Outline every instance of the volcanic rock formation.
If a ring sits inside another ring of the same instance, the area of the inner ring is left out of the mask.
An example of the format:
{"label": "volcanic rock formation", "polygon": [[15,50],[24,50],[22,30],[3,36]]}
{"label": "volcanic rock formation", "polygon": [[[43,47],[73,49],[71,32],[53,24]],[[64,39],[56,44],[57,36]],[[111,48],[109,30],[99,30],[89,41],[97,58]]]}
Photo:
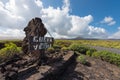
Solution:
{"label": "volcanic rock formation", "polygon": [[24,53],[29,53],[28,47],[29,45],[29,36],[37,36],[44,37],[47,32],[47,30],[44,26],[44,24],[43,24],[41,19],[36,17],[37,18],[33,18],[33,19],[29,21],[28,25],[24,28],[25,34],[26,35],[24,39],[23,38],[23,42],[22,49]]}

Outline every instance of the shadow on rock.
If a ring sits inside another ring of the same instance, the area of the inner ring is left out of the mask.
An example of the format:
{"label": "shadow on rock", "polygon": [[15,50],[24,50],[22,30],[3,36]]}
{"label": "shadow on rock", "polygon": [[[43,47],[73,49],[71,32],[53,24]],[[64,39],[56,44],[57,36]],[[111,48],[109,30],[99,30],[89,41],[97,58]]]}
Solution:
{"label": "shadow on rock", "polygon": [[69,67],[62,76],[59,80],[85,80],[83,79],[84,75],[84,74],[80,72],[75,71],[75,70],[77,63],[78,62],[75,62],[70,65],[72,66],[69,66]]}
{"label": "shadow on rock", "polygon": [[[19,80],[25,80],[28,78],[32,75],[39,72],[39,71],[36,69],[36,66],[31,67],[23,71],[22,71],[20,73],[18,73],[18,75],[19,77],[18,78]],[[25,74],[27,74],[26,76]],[[24,76],[25,75],[25,76]],[[22,78],[22,79],[21,79]]]}

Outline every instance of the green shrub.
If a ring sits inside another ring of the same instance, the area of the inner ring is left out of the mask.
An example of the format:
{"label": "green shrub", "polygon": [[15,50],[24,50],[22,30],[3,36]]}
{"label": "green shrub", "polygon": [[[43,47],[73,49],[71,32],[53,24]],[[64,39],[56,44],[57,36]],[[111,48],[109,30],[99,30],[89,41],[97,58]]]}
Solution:
{"label": "green shrub", "polygon": [[66,51],[70,50],[67,48],[69,47],[62,47],[62,49],[60,50]]}
{"label": "green shrub", "polygon": [[58,40],[54,42],[56,43],[55,44],[60,46],[61,47],[69,47],[70,46],[72,42],[68,40]]}
{"label": "green shrub", "polygon": [[55,49],[61,49],[61,46],[54,44],[53,47]]}
{"label": "green shrub", "polygon": [[87,54],[86,53],[89,48],[83,45],[78,44],[74,44],[74,43],[70,45],[69,49],[75,51],[77,51],[83,54]]}
{"label": "green shrub", "polygon": [[108,56],[109,58],[109,52],[105,51],[98,51],[96,52],[95,52],[91,55],[94,57],[99,58],[103,60],[107,60],[107,57],[109,60]]}
{"label": "green shrub", "polygon": [[0,58],[4,59],[5,58],[9,59],[10,58],[15,54],[17,54],[21,52],[21,47],[17,47],[16,44],[9,42],[11,43],[6,43],[4,49],[3,47],[0,51]]}
{"label": "green shrub", "polygon": [[52,47],[48,48],[47,51],[51,53],[55,52],[55,49]]}
{"label": "green shrub", "polygon": [[91,57],[100,58],[100,51],[97,51],[93,53],[92,55],[93,56]]}
{"label": "green shrub", "polygon": [[86,55],[91,56],[92,56],[92,54],[96,51],[98,51],[96,49],[92,49],[90,48],[86,53]]}
{"label": "green shrub", "polygon": [[109,53],[109,62],[116,65],[120,66],[120,54],[111,53],[110,55]]}
{"label": "green shrub", "polygon": [[72,44],[69,46],[69,50],[70,49],[74,51],[79,51],[79,45],[77,44]]}
{"label": "green shrub", "polygon": [[85,65],[86,63],[87,65],[87,62],[84,55],[81,55],[77,57],[77,61]]}
{"label": "green shrub", "polygon": [[113,53],[108,51],[96,51],[98,52],[94,52],[92,55],[92,56],[103,60],[109,62],[118,66],[120,66],[120,54]]}

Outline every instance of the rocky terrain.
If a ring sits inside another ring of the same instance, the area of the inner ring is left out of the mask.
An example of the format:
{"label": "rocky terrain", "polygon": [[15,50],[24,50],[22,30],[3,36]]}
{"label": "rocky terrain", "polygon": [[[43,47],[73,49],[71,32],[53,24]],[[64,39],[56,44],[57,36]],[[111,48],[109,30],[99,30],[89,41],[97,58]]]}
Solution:
{"label": "rocky terrain", "polygon": [[[48,64],[40,66],[39,69],[36,69],[36,65],[35,65],[31,63],[35,63],[31,61],[22,60],[18,58],[18,59],[17,63],[16,61],[13,63],[16,63],[16,67],[15,68],[14,64],[8,64],[7,62],[8,66],[6,68],[8,67],[8,71],[4,73],[5,75],[4,76],[8,74],[8,75],[17,80],[115,80],[120,80],[120,69],[119,67],[104,61],[97,59],[91,57],[85,56],[85,58],[87,61],[88,65],[81,64],[80,62],[73,59],[69,61],[69,60],[70,56],[71,53],[62,53],[63,56],[63,54],[67,56],[65,56],[60,59],[61,53],[60,55],[56,55],[59,53],[55,53],[50,55],[49,56]],[[3,74],[3,73],[0,73],[0,80],[14,80],[12,79],[7,79],[3,78]],[[69,63],[69,66],[67,61],[68,59]],[[16,73],[17,73],[17,77],[19,78],[16,78]],[[48,78],[44,78],[42,79],[42,77],[46,77]],[[62,71],[62,74],[58,74],[61,73]],[[12,67],[11,69],[9,68]],[[52,72],[52,76],[51,74]],[[55,58],[52,58],[53,57]],[[17,72],[16,71],[17,69]]]}
{"label": "rocky terrain", "polygon": [[75,55],[73,51],[69,51],[67,52],[61,52],[53,53],[49,53],[47,54],[46,52],[46,60],[47,58],[46,62],[43,63],[45,64],[38,65],[38,60],[29,56],[21,56],[23,57],[16,56],[12,59],[6,62],[1,63],[0,66],[0,80],[55,80],[59,79],[59,78],[64,72],[68,67],[69,65],[70,67],[71,63],[75,61],[74,58],[75,60]]}
{"label": "rocky terrain", "polygon": [[86,57],[87,60],[89,64],[88,66],[86,65],[84,65],[79,62],[74,63],[69,67],[68,68],[61,79],[62,80],[120,80],[120,68],[114,65],[108,63],[101,60],[92,58],[90,57]]}

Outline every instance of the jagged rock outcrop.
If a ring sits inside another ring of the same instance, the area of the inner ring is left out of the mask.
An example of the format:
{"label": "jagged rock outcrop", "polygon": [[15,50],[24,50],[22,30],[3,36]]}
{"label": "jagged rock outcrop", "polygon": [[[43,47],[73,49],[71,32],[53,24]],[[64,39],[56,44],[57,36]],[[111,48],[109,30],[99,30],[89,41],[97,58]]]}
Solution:
{"label": "jagged rock outcrop", "polygon": [[28,51],[29,41],[28,43],[29,39],[28,40],[29,36],[37,36],[44,37],[47,32],[47,30],[44,26],[44,24],[43,24],[41,19],[37,17],[35,18],[34,18],[31,20],[30,20],[28,24],[24,29],[26,37],[23,39],[23,42],[22,49],[24,53],[28,53]]}

